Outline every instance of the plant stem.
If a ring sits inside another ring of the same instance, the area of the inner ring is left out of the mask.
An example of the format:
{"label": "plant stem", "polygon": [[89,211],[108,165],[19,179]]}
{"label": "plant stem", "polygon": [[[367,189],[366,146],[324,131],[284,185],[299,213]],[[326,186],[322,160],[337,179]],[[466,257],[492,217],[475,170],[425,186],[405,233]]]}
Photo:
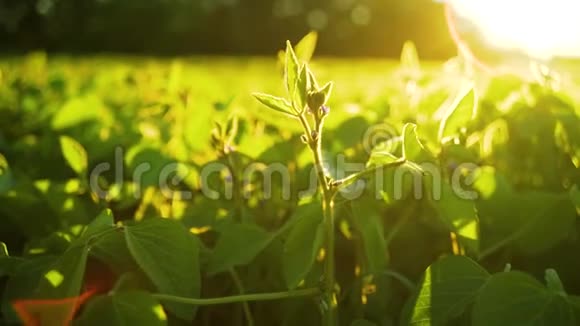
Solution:
{"label": "plant stem", "polygon": [[324,301],[327,309],[324,315],[324,321],[323,325],[328,326],[336,326],[337,304],[335,289],[335,261],[334,248],[335,250],[334,204],[333,195],[329,193],[324,199],[323,210],[326,235],[326,251],[324,269]]}
{"label": "plant stem", "polygon": [[322,150],[321,146],[322,140],[323,119],[316,119],[316,124],[313,133],[308,122],[302,113],[299,118],[303,126],[308,142],[309,147],[313,155],[319,185],[322,191],[323,197],[323,211],[325,235],[325,248],[324,279],[323,299],[325,308],[323,318],[324,320],[323,325],[328,326],[336,326],[337,318],[337,302],[335,290],[335,262],[334,251],[335,247],[334,204],[334,196],[336,192],[330,185],[330,179],[327,175],[323,163]]}
{"label": "plant stem", "polygon": [[248,294],[215,298],[192,298],[182,297],[164,294],[153,294],[152,296],[157,299],[163,301],[187,304],[202,306],[205,305],[213,305],[234,303],[241,302],[262,301],[286,299],[292,298],[316,296],[320,295],[320,289],[316,288],[305,289],[292,291],[266,293],[252,294]]}
{"label": "plant stem", "polygon": [[[244,287],[238,274],[235,270],[234,268],[230,268],[230,273],[237,289],[240,295],[244,295],[245,293]],[[254,321],[252,315],[249,305],[247,301],[243,301],[242,304],[243,309],[246,320],[248,326],[252,326],[254,325]]]}

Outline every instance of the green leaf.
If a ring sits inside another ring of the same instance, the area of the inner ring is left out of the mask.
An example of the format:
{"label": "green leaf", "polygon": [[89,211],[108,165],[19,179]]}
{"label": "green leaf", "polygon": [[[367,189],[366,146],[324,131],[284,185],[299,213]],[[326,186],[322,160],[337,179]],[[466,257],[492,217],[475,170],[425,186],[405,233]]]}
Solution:
{"label": "green leaf", "polygon": [[260,93],[253,93],[252,95],[259,101],[263,104],[274,110],[288,115],[295,116],[294,110],[291,104],[286,100],[282,98],[266,94]]}
{"label": "green leaf", "polygon": [[575,325],[573,307],[567,302],[566,298],[547,289],[535,279],[529,275],[513,271],[500,273],[492,276],[481,290],[472,311],[472,326],[518,325],[525,326],[532,325]]}
{"label": "green leaf", "polygon": [[146,142],[143,142],[130,148],[125,155],[125,162],[133,174],[134,177],[140,177],[136,181],[137,185],[141,190],[151,186],[160,187],[160,182],[165,182],[169,180],[162,178],[168,178],[173,172],[177,172],[177,164],[174,165],[175,160],[165,155],[160,148]]}
{"label": "green leaf", "polygon": [[506,99],[511,94],[515,92],[519,91],[524,84],[524,80],[516,75],[502,75],[495,77],[491,78],[489,83],[485,92],[485,99],[493,103],[497,103]]}
{"label": "green leaf", "polygon": [[416,130],[417,128],[416,124],[406,123],[403,128],[403,157],[408,160],[419,159],[420,155],[424,150],[424,149],[418,138]]}
{"label": "green leaf", "polygon": [[121,274],[125,272],[138,270],[139,268],[132,255],[125,240],[125,235],[121,228],[111,232],[107,232],[97,238],[91,245],[91,255],[101,261],[108,265],[111,270]]}
{"label": "green leaf", "polygon": [[88,168],[88,159],[87,154],[85,150],[82,145],[72,138],[67,136],[60,136],[60,144],[62,153],[65,159],[71,168],[80,176],[85,176],[87,172]]}
{"label": "green leaf", "polygon": [[285,65],[285,82],[289,97],[293,96],[295,90],[296,82],[299,72],[300,65],[295,53],[289,40],[286,42]]}
{"label": "green leaf", "polygon": [[546,251],[565,240],[569,235],[576,222],[577,215],[576,208],[572,203],[566,193],[561,194],[545,192],[528,192],[526,193],[516,194],[512,197],[511,206],[515,211],[519,221],[517,230],[515,230],[517,237],[515,243],[520,251],[531,255],[541,253]]}
{"label": "green leaf", "polygon": [[[178,128],[174,129],[182,128],[182,135],[184,142],[190,149],[190,150],[202,152],[208,149],[211,136],[211,131],[213,126],[212,122],[214,119],[215,111],[209,104],[202,101],[195,101],[195,104],[188,104],[183,110],[179,111],[180,117],[178,120]],[[151,144],[147,143],[148,147],[152,147]]]}
{"label": "green leaf", "polygon": [[307,96],[310,86],[308,75],[308,68],[306,65],[302,65],[299,75],[296,81],[296,86],[293,97],[295,102],[296,107],[299,109],[299,114],[303,111],[307,103]]}
{"label": "green leaf", "polygon": [[115,228],[112,212],[110,209],[105,209],[92,221],[86,227],[81,234],[77,240],[77,242],[85,242],[95,236],[98,236],[104,232]]}
{"label": "green leaf", "polygon": [[478,101],[474,88],[470,85],[469,87],[465,87],[446,110],[439,126],[438,138],[441,142],[446,137],[456,135],[460,129],[466,127],[469,122],[476,117],[477,113]]}
{"label": "green leaf", "polygon": [[324,236],[322,208],[320,202],[314,201],[298,207],[292,218],[297,220],[291,230],[284,244],[283,260],[284,272],[286,283],[289,289],[296,288],[299,284],[306,276],[311,269],[315,261],[319,251],[323,244]]}
{"label": "green leaf", "polygon": [[82,314],[76,322],[79,325],[96,326],[107,325],[114,326],[137,325],[156,326],[167,325],[167,317],[160,303],[148,293],[137,291],[114,293],[110,295],[99,296],[92,299],[85,307]]}
{"label": "green leaf", "polygon": [[566,294],[564,287],[558,274],[556,270],[552,269],[547,269],[545,272],[545,279],[547,287],[550,290],[557,294],[563,295],[567,295]]}
{"label": "green leaf", "polygon": [[296,44],[295,51],[297,59],[304,62],[309,62],[311,59],[315,51],[318,38],[318,32],[312,31],[305,36]]}
{"label": "green leaf", "polygon": [[475,299],[478,292],[489,277],[489,273],[472,260],[464,256],[448,256],[432,264],[426,271],[419,289],[410,302],[411,310],[407,319],[409,325],[447,325],[453,320],[463,314],[468,307]]}
{"label": "green leaf", "polygon": [[365,274],[377,274],[383,272],[387,267],[389,256],[387,245],[385,238],[384,229],[380,216],[377,212],[376,207],[373,207],[372,203],[365,203],[362,199],[357,201],[353,201],[351,205],[353,217],[353,225],[359,234],[362,241],[366,263],[366,267]]}
{"label": "green leaf", "polygon": [[[125,227],[125,239],[130,252],[140,267],[161,293],[178,296],[199,298],[200,288],[199,242],[187,231],[183,225],[174,220],[161,218],[151,218]],[[167,308],[180,318],[187,320],[192,320],[194,312],[191,306],[175,303],[168,303]]]}
{"label": "green leaf", "polygon": [[83,123],[91,121],[110,122],[112,115],[97,96],[93,95],[74,98],[68,100],[63,107],[57,110],[52,120],[52,127],[56,130],[74,127]]}
{"label": "green leaf", "polygon": [[330,97],[332,93],[333,87],[333,82],[328,82],[328,83],[323,86],[323,87],[319,89],[319,92],[323,93],[325,97],[324,104],[326,104]]}
{"label": "green leaf", "polygon": [[37,290],[37,297],[46,299],[51,298],[65,298],[78,296],[81,292],[89,249],[85,246],[71,246],[67,251],[63,253],[49,269],[45,270],[39,283]]}
{"label": "green leaf", "polygon": [[456,233],[459,237],[458,241],[468,248],[474,253],[479,253],[479,221],[477,216],[475,204],[473,200],[464,199],[459,197],[459,194],[454,191],[453,187],[445,182],[441,182],[441,197],[435,200],[435,205],[443,222],[448,226],[450,230]]}
{"label": "green leaf", "polygon": [[5,157],[0,153],[0,194],[7,192],[12,186],[13,181],[12,176],[12,174],[8,163]]}
{"label": "green leaf", "polygon": [[225,226],[222,230],[217,243],[210,257],[207,269],[207,273],[210,275],[226,271],[236,266],[249,264],[260,252],[266,248],[273,238],[272,235],[256,225],[233,223]]}
{"label": "green leaf", "polygon": [[5,243],[4,242],[0,242],[0,258],[3,257],[9,257],[9,254],[8,249]]}
{"label": "green leaf", "polygon": [[315,89],[315,90],[319,89],[318,81],[317,80],[313,72],[309,69],[308,72],[308,77],[311,89]]}

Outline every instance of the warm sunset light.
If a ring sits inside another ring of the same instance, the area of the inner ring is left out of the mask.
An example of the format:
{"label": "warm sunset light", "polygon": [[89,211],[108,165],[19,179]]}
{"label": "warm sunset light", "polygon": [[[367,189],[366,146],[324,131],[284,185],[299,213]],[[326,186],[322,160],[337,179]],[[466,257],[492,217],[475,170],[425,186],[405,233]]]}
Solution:
{"label": "warm sunset light", "polygon": [[526,1],[510,0],[490,0],[486,1],[472,0],[449,0],[459,16],[468,20],[480,28],[485,38],[491,45],[506,49],[521,50],[535,57],[544,58],[550,58],[555,56],[580,57],[580,21],[577,14],[580,7],[580,2],[568,0],[553,0],[549,1],[539,0]]}

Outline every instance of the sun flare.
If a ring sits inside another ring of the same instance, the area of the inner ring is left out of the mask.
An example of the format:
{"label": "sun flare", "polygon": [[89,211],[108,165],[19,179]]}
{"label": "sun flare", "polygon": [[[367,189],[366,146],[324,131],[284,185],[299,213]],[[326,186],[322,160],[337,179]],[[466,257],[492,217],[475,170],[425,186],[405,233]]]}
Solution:
{"label": "sun flare", "polygon": [[580,9],[580,2],[571,0],[533,0],[529,1],[513,0],[448,0],[458,15],[474,24],[480,31],[489,44],[498,48],[523,51],[534,57],[549,58],[556,56],[571,57],[580,57],[580,20],[577,13]]}

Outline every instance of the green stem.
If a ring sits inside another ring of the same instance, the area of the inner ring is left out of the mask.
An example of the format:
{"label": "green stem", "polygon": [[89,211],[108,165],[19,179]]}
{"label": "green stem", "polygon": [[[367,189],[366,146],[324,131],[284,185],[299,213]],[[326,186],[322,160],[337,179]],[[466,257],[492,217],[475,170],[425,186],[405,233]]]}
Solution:
{"label": "green stem", "polygon": [[314,135],[303,113],[299,118],[302,124],[308,140],[308,144],[313,156],[319,185],[323,194],[323,212],[325,233],[325,251],[326,249],[324,268],[324,288],[323,299],[325,308],[323,318],[324,320],[323,325],[328,326],[337,326],[337,301],[335,287],[335,262],[334,251],[335,247],[334,204],[334,196],[336,191],[330,187],[329,181],[331,178],[327,176],[324,168],[323,161],[321,143],[322,145],[322,132],[324,119],[316,120],[316,125],[314,129]]}
{"label": "green stem", "polygon": [[[245,291],[243,285],[239,276],[235,269],[231,268],[230,273],[237,289],[240,295],[244,295]],[[247,301],[243,301],[242,304],[243,309],[246,320],[248,326],[253,326],[254,322],[252,314],[249,305]]]}
{"label": "green stem", "polygon": [[164,294],[154,294],[151,296],[161,301],[180,303],[202,306],[207,305],[214,305],[234,303],[242,302],[261,301],[288,299],[292,298],[316,296],[320,295],[320,289],[316,288],[309,288],[307,289],[279,292],[252,294],[248,294],[215,298],[190,298]]}
{"label": "green stem", "polygon": [[337,322],[337,301],[335,289],[335,255],[334,251],[335,247],[334,206],[333,194],[329,194],[325,196],[323,208],[324,220],[326,235],[326,251],[324,269],[324,299],[326,311],[324,315],[324,321],[323,325],[328,326],[336,326]]}

